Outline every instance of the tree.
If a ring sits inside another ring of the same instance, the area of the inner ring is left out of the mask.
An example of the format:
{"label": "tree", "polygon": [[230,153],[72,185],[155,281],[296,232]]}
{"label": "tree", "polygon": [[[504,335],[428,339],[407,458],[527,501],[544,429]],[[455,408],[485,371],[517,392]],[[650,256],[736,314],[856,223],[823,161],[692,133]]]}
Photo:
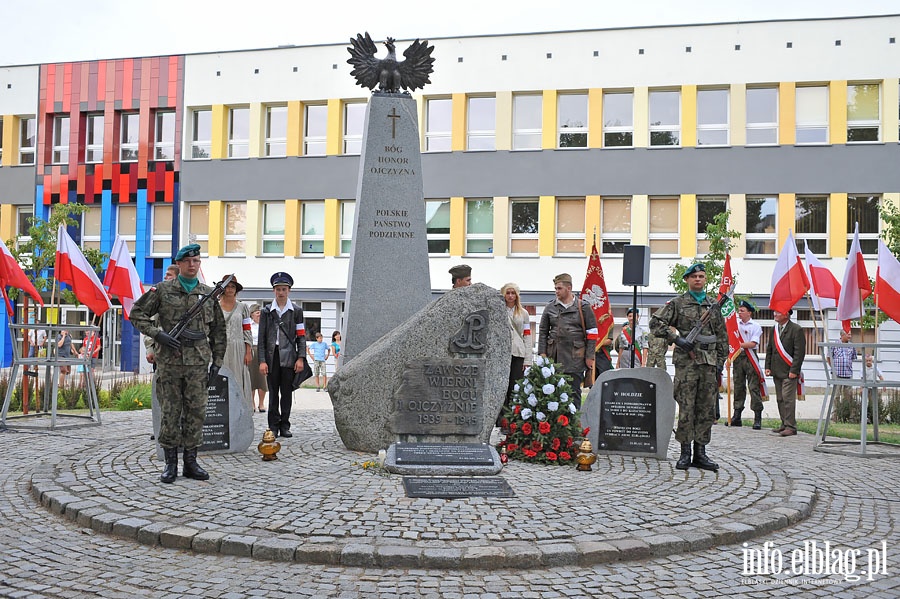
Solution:
{"label": "tree", "polygon": [[[741,232],[728,229],[728,220],[730,216],[730,209],[715,215],[710,223],[708,223],[705,232],[705,238],[709,243],[709,252],[704,256],[698,256],[695,260],[704,262],[707,281],[707,292],[713,294],[717,292],[720,282],[726,256],[734,246],[733,240],[741,238]],[[668,280],[673,289],[678,293],[686,293],[689,285],[684,281],[683,276],[689,265],[677,263],[670,268]]]}
{"label": "tree", "polygon": [[[56,204],[51,207],[49,220],[45,221],[37,217],[29,218],[28,240],[8,240],[7,245],[15,259],[22,265],[23,269],[38,291],[44,295],[49,294],[55,281],[49,270],[54,268],[57,243],[57,233],[60,225],[77,226],[81,223],[73,217],[79,216],[91,208],[82,204]],[[83,249],[83,254],[95,271],[100,271],[107,255],[96,249]],[[69,288],[60,293],[61,302],[78,305],[77,299]],[[17,297],[19,290],[11,288],[10,297]]]}
{"label": "tree", "polygon": [[890,250],[896,257],[900,258],[900,209],[889,200],[885,198],[879,208],[880,217],[886,225],[883,229],[882,238],[884,242]]}

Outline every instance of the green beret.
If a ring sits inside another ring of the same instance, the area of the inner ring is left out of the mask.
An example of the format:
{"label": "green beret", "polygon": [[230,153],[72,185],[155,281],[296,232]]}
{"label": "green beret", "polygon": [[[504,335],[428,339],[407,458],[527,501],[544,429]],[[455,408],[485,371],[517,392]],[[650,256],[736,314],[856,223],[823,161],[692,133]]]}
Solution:
{"label": "green beret", "polygon": [[190,244],[181,248],[177,253],[174,259],[175,262],[181,261],[183,259],[187,257],[195,257],[200,256],[201,245],[195,244]]}
{"label": "green beret", "polygon": [[697,272],[705,272],[705,265],[702,263],[695,263],[689,266],[683,275],[683,279],[685,279],[689,276]]}
{"label": "green beret", "polygon": [[746,300],[741,300],[739,304],[739,307],[743,307],[750,311],[750,312],[755,313],[756,311],[756,307],[751,303]]}

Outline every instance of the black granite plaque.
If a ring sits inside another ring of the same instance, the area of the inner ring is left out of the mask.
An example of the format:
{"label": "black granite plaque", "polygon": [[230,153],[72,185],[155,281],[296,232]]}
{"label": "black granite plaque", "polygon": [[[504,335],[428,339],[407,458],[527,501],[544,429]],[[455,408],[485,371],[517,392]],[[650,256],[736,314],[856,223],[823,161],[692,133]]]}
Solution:
{"label": "black granite plaque", "polygon": [[461,466],[484,465],[490,466],[494,463],[490,447],[486,444],[470,443],[453,444],[449,443],[397,443],[395,447],[397,465],[446,465]]}
{"label": "black granite plaque", "polygon": [[230,442],[228,379],[223,376],[217,376],[215,382],[208,389],[208,397],[205,422],[203,426],[202,441],[200,452],[229,449]]}
{"label": "black granite plaque", "polygon": [[392,428],[395,433],[418,435],[477,435],[481,430],[484,408],[481,392],[484,387],[484,360],[472,358],[449,358],[445,359],[426,359],[408,364],[404,371],[402,384],[395,394]]}
{"label": "black granite plaque", "polygon": [[611,380],[604,384],[601,396],[599,440],[599,448],[607,450],[655,453],[657,440],[656,433],[656,385],[648,381],[634,378],[622,378]]}
{"label": "black granite plaque", "polygon": [[477,496],[478,497],[515,497],[514,493],[505,479],[498,477],[421,477],[403,476],[403,484],[407,497],[420,498],[435,498],[452,499]]}

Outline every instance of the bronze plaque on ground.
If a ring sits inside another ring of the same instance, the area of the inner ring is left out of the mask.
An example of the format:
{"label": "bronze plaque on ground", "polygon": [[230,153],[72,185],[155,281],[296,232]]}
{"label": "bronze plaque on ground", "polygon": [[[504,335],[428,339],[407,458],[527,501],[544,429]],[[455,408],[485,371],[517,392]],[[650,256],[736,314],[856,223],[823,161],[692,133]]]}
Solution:
{"label": "bronze plaque on ground", "polygon": [[396,465],[442,465],[461,466],[484,465],[492,466],[494,462],[490,447],[486,444],[474,443],[396,443]]}
{"label": "bronze plaque on ground", "polygon": [[514,493],[505,479],[498,477],[477,477],[473,478],[461,477],[423,477],[403,476],[403,484],[407,497],[418,498],[437,498],[450,499],[470,497],[515,497]]}
{"label": "bronze plaque on ground", "polygon": [[394,412],[392,422],[393,432],[400,434],[423,435],[476,435],[481,431],[484,408],[481,393],[484,387],[484,361],[479,359],[463,358],[426,359],[406,364],[403,376],[403,382],[394,395]]}

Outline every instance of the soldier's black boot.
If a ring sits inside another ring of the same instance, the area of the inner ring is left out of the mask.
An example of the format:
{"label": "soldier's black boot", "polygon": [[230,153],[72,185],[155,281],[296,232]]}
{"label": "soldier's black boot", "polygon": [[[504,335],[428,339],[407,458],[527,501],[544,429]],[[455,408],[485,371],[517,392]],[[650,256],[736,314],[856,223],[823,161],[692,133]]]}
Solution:
{"label": "soldier's black boot", "polygon": [[692,464],[696,467],[715,472],[718,470],[718,465],[710,460],[706,455],[705,446],[695,441],[693,447],[694,455]]}
{"label": "soldier's black boot", "polygon": [[690,442],[681,443],[681,454],[676,464],[676,469],[686,470],[690,467],[691,463],[691,446]]}
{"label": "soldier's black boot", "polygon": [[762,411],[754,411],[754,419],[752,427],[753,430],[761,430],[762,416]]}
{"label": "soldier's black boot", "polygon": [[741,412],[735,411],[732,417],[730,422],[730,426],[735,427],[742,427]]}
{"label": "soldier's black boot", "polygon": [[177,477],[178,457],[177,448],[164,448],[165,467],[160,477],[160,481],[164,483],[173,483]]}
{"label": "soldier's black boot", "polygon": [[208,473],[197,463],[197,448],[192,449],[185,449],[183,453],[183,459],[184,463],[183,472],[184,477],[196,480],[207,480],[210,478]]}

